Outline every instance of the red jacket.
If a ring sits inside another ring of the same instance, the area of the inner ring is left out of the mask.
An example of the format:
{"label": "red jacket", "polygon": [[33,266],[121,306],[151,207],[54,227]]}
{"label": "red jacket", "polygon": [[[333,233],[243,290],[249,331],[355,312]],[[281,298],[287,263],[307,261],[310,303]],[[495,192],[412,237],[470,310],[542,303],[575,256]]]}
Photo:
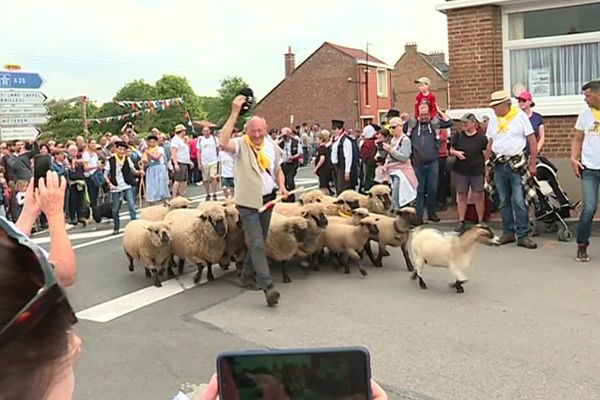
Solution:
{"label": "red jacket", "polygon": [[365,139],[360,149],[360,157],[364,164],[369,165],[374,165],[376,164],[375,160],[375,156],[377,151],[376,142],[376,138],[371,138],[369,139]]}

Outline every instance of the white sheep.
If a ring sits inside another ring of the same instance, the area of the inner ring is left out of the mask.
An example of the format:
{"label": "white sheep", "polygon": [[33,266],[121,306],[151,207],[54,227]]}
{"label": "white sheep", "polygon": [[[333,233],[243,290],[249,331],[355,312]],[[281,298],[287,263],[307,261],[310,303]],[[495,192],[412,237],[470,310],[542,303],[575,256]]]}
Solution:
{"label": "white sheep", "polygon": [[416,269],[413,275],[413,279],[418,278],[421,289],[428,289],[422,277],[422,271],[426,263],[433,267],[449,268],[454,280],[451,285],[459,294],[464,292],[463,284],[469,280],[463,272],[471,265],[474,248],[477,244],[494,245],[499,245],[499,239],[487,225],[477,224],[460,235],[450,234],[444,234],[437,230],[429,228],[417,228],[413,234],[411,243],[412,259]]}
{"label": "white sheep", "polygon": [[380,185],[375,185],[369,190],[368,194],[367,207],[370,212],[385,215],[389,214],[392,207],[391,193],[391,189],[387,185],[379,184]]}
{"label": "white sheep", "polygon": [[315,190],[303,194],[299,199],[300,205],[306,204],[319,203],[325,205],[326,215],[338,216],[339,211],[339,207],[335,203],[335,197],[325,195],[319,190]]}
{"label": "white sheep", "polygon": [[172,231],[171,251],[173,255],[179,257],[179,273],[182,273],[185,261],[191,262],[197,265],[198,272],[194,278],[195,284],[200,281],[205,263],[207,267],[207,280],[214,280],[212,269],[212,264],[220,261],[225,251],[226,244],[227,224],[224,207],[215,205],[203,211],[195,209],[177,209],[168,213],[165,220],[171,223]]}
{"label": "white sheep", "polygon": [[305,218],[295,216],[289,217],[275,213],[272,213],[271,221],[269,227],[265,248],[266,255],[268,259],[281,263],[283,283],[290,283],[291,281],[286,269],[286,263],[293,258],[298,252],[308,233],[308,224]]}
{"label": "white sheep", "polygon": [[408,249],[408,243],[410,235],[410,227],[416,220],[416,209],[409,207],[405,207],[398,211],[398,215],[394,217],[372,213],[371,216],[376,223],[379,229],[378,235],[373,235],[370,239],[378,243],[379,250],[377,258],[374,257],[369,242],[365,247],[365,252],[375,267],[383,267],[382,260],[384,256],[389,256],[389,252],[386,250],[386,246],[397,247],[401,247],[408,271],[413,271],[414,267],[411,260]]}
{"label": "white sheep", "polygon": [[129,271],[134,271],[134,260],[136,259],[141,261],[145,268],[146,277],[154,276],[154,284],[157,288],[162,286],[158,277],[158,273],[163,271],[170,259],[171,255],[170,248],[172,235],[171,232],[171,227],[168,222],[160,221],[156,222],[140,220],[134,220],[129,222],[124,230],[122,246],[129,261]]}
{"label": "white sheep", "polygon": [[189,208],[191,201],[184,197],[179,196],[167,201],[162,204],[147,207],[140,210],[139,214],[139,218],[149,221],[159,221],[163,220],[166,215],[171,211],[176,209],[185,208]]}
{"label": "white sheep", "polygon": [[356,226],[345,224],[339,224],[333,223],[328,225],[323,236],[325,246],[331,251],[341,255],[341,262],[345,269],[345,273],[349,274],[349,258],[357,262],[360,273],[365,277],[367,273],[358,262],[361,259],[360,254],[363,250],[371,235],[375,235],[379,232],[375,221],[371,220],[371,217],[367,217]]}

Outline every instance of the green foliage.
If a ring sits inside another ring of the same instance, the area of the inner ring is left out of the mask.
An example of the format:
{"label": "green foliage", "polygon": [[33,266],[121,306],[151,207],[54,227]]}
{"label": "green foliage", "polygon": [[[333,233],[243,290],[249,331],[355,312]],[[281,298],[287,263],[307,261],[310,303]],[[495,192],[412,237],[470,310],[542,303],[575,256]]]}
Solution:
{"label": "green foliage", "polygon": [[[146,133],[155,126],[164,132],[172,132],[176,124],[184,123],[187,127],[186,111],[190,114],[191,120],[199,120],[206,119],[218,125],[223,125],[228,117],[232,100],[247,83],[239,76],[228,77],[222,80],[217,97],[203,96],[197,96],[188,81],[185,77],[173,75],[164,75],[153,85],[141,79],[137,79],[127,83],[117,92],[113,100],[154,100],[181,97],[185,100],[182,105],[153,113],[145,114],[132,120],[138,133]],[[53,138],[59,140],[72,139],[83,132],[82,111],[81,101],[66,105],[61,105],[50,108],[51,121],[43,128],[45,138]],[[87,104],[87,119],[102,118],[130,113],[136,111],[130,108],[120,106],[114,102],[107,102],[98,107],[91,103]],[[114,134],[119,133],[126,120],[99,123],[90,122],[88,126],[90,133],[95,136],[108,131]],[[71,118],[78,121],[69,121]]]}

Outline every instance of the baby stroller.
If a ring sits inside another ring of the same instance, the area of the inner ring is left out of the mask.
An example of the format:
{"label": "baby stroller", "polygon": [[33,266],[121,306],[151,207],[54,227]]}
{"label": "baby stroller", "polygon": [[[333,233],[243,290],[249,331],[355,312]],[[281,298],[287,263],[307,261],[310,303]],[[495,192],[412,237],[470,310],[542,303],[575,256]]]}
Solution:
{"label": "baby stroller", "polygon": [[537,166],[537,175],[535,179],[537,186],[536,190],[537,194],[537,201],[534,202],[535,220],[530,222],[530,235],[535,237],[538,233],[537,224],[540,222],[544,224],[546,232],[557,232],[557,240],[567,242],[572,239],[572,233],[564,219],[571,217],[571,211],[578,207],[578,203],[574,204],[570,201],[566,193],[561,187],[558,180],[556,166],[545,157],[539,156]]}

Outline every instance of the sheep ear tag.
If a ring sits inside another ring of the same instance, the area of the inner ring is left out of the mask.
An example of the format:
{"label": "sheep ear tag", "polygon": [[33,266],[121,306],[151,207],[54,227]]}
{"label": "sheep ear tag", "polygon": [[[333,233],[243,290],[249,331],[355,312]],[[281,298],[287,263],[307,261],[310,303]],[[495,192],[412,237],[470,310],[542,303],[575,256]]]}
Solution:
{"label": "sheep ear tag", "polygon": [[351,218],[352,216],[352,214],[340,209],[341,210],[338,210],[339,215],[344,218]]}

